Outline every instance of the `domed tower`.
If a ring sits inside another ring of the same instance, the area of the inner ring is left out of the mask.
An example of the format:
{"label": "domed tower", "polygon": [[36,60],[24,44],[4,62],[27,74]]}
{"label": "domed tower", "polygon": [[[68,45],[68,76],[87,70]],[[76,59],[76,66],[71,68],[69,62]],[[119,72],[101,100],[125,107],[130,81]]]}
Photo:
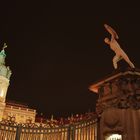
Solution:
{"label": "domed tower", "polygon": [[12,74],[10,69],[9,67],[5,65],[5,57],[6,59],[5,49],[7,46],[4,42],[4,45],[0,53],[0,121],[2,120],[3,114],[5,107],[6,103],[5,102],[7,91],[9,84],[11,74]]}

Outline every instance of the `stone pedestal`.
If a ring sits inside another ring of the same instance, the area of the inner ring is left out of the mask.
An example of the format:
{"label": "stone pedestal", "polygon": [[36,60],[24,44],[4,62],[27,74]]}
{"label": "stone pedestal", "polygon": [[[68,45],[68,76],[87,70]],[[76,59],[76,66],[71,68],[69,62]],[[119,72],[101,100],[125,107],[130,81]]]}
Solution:
{"label": "stone pedestal", "polygon": [[90,87],[90,90],[97,93],[99,96],[96,106],[96,111],[98,114],[99,118],[99,122],[98,127],[99,127],[98,132],[99,140],[140,140],[140,70],[136,69],[125,69],[127,70],[119,71],[109,76],[104,79],[97,82]]}

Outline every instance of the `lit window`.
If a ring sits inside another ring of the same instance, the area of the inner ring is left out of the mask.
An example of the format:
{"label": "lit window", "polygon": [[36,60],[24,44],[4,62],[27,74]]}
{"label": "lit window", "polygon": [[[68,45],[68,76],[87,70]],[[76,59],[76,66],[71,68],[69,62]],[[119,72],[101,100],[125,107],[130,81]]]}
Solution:
{"label": "lit window", "polygon": [[106,136],[105,140],[122,140],[122,135],[118,134],[113,134]]}

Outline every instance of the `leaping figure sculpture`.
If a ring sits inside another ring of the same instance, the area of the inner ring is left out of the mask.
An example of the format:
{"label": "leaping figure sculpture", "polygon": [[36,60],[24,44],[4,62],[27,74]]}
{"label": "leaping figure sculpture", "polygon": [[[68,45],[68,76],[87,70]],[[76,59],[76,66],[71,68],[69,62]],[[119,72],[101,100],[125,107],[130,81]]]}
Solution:
{"label": "leaping figure sculpture", "polygon": [[113,28],[106,24],[104,24],[105,29],[111,34],[111,39],[110,39],[106,37],[104,40],[104,42],[110,46],[110,50],[111,48],[115,53],[116,54],[113,58],[113,65],[116,70],[118,68],[117,63],[119,61],[123,59],[129,64],[131,68],[135,68],[134,64],[132,63],[127,55],[121,48],[117,41],[117,39],[119,39],[118,35],[117,34]]}

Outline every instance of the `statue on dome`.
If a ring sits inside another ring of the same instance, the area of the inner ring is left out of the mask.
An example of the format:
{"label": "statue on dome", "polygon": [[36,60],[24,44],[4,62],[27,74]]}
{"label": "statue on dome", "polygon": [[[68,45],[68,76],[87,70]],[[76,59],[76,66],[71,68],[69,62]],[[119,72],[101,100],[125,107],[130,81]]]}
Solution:
{"label": "statue on dome", "polygon": [[134,64],[132,63],[127,55],[121,48],[117,41],[117,39],[119,39],[118,35],[117,34],[113,28],[106,24],[104,24],[105,29],[111,34],[111,39],[110,39],[106,37],[104,40],[104,42],[110,46],[110,50],[111,48],[115,53],[116,54],[113,58],[113,65],[116,70],[118,68],[117,63],[119,61],[123,59],[129,64],[131,68],[135,68]]}
{"label": "statue on dome", "polygon": [[5,42],[4,45],[0,53],[0,76],[4,76],[6,78],[10,79],[12,73],[9,67],[10,66],[5,66],[5,60],[6,56],[5,52],[5,48],[7,48],[7,46]]}

